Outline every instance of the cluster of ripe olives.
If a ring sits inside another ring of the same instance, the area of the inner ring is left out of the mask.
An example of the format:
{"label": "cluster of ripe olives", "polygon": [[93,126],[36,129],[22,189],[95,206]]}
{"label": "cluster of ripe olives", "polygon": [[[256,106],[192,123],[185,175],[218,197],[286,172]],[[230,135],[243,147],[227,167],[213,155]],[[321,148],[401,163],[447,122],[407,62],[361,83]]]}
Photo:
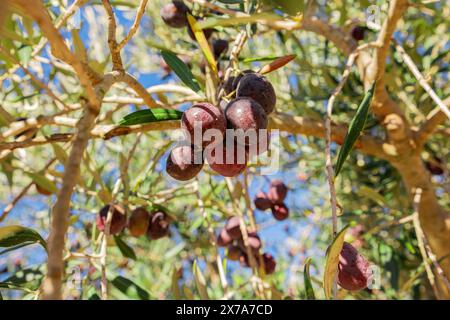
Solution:
{"label": "cluster of ripe olives", "polygon": [[[219,107],[207,102],[196,103],[184,113],[181,122],[181,127],[189,136],[185,145],[175,147],[171,152],[167,160],[166,171],[173,178],[182,181],[190,180],[200,172],[206,159],[212,170],[225,177],[232,177],[238,175],[244,171],[250,157],[263,153],[267,150],[268,140],[267,130],[268,122],[268,115],[275,109],[276,95],[273,87],[265,77],[252,71],[245,71],[235,76],[229,77],[223,86],[229,102],[222,101]],[[186,17],[190,10],[182,1],[173,1],[161,8],[161,17],[168,26],[175,28],[188,27],[188,33],[193,34]],[[216,39],[212,41],[213,54],[218,57],[228,50],[228,41],[221,39]],[[227,138],[227,134],[230,130],[243,136],[243,141],[231,136]],[[207,39],[211,35],[212,30],[203,30]],[[199,141],[196,141],[195,129],[198,129]],[[213,129],[216,136],[210,137]],[[166,74],[170,70],[164,67]],[[265,133],[260,137],[261,129]],[[247,133],[254,132],[253,136]],[[222,139],[217,140],[218,135]]]}
{"label": "cluster of ripe olives", "polygon": [[[112,210],[112,217],[110,225],[110,235],[116,235],[123,231],[127,227],[131,235],[135,237],[139,237],[146,234],[148,238],[152,240],[156,240],[169,235],[170,219],[164,211],[160,210],[153,210],[152,212],[148,212],[144,207],[138,207],[132,211],[128,221],[126,216],[125,209],[119,204],[113,204],[111,210]],[[97,228],[102,232],[104,232],[106,227],[108,213],[110,210],[110,205],[108,204],[103,207],[98,213],[96,221]]]}
{"label": "cluster of ripe olives", "polygon": [[288,189],[286,185],[280,180],[272,180],[269,190],[267,194],[263,192],[259,192],[254,199],[254,204],[257,209],[263,211],[271,209],[273,217],[277,220],[281,221],[287,219],[289,215],[289,209],[284,202],[287,195]]}
{"label": "cluster of ripe olives", "polygon": [[[273,87],[263,75],[251,72],[247,72],[230,78],[233,84],[227,87],[231,88],[230,98],[234,98],[222,108],[215,106],[208,102],[196,103],[183,113],[180,126],[189,137],[186,145],[178,146],[172,149],[167,161],[166,168],[167,173],[175,179],[185,181],[193,178],[201,171],[205,158],[212,170],[225,177],[233,177],[238,175],[246,169],[248,160],[253,156],[266,152],[268,147],[268,136],[267,132],[268,120],[268,115],[275,109],[276,95]],[[216,141],[219,136],[221,140]]]}
{"label": "cluster of ripe olives", "polygon": [[[217,236],[216,242],[219,247],[227,247],[227,258],[234,261],[239,261],[242,266],[246,267],[250,267],[250,263],[246,248],[243,239],[240,226],[240,219],[236,216],[232,216],[227,221],[224,228],[219,233]],[[259,235],[254,231],[248,231],[248,245],[258,266],[263,268],[265,274],[272,274],[275,270],[276,266],[276,262],[273,256],[268,253],[263,253],[260,260],[259,252],[262,244]]]}

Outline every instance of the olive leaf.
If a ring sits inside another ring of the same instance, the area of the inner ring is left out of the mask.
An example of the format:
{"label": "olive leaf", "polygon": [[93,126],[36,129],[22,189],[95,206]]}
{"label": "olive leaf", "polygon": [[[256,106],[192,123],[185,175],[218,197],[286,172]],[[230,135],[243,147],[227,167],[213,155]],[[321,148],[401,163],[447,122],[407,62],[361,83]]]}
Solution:
{"label": "olive leaf", "polygon": [[338,233],[333,241],[327,250],[326,257],[326,261],[325,265],[324,274],[323,285],[326,299],[331,299],[332,295],[332,289],[334,284],[334,280],[336,276],[338,268],[339,258],[340,253],[342,249],[346,232],[350,225],[347,225]]}
{"label": "olive leaf", "polygon": [[25,65],[30,61],[32,52],[32,47],[29,45],[23,45],[18,49],[17,53],[20,61],[23,65]]}
{"label": "olive leaf", "polygon": [[242,62],[247,63],[255,62],[266,61],[272,61],[277,59],[281,57],[279,56],[269,55],[271,56],[258,57],[250,58],[246,58],[242,59]]}
{"label": "olive leaf", "polygon": [[341,147],[339,152],[337,162],[335,168],[335,177],[337,177],[342,168],[343,165],[355,143],[359,137],[361,132],[364,128],[366,122],[375,88],[375,82],[365,95],[361,103],[358,108],[354,117],[351,121],[349,126],[348,131],[345,137],[344,142]]}
{"label": "olive leaf", "polygon": [[198,292],[202,300],[209,300],[209,297],[207,292],[206,281],[202,272],[200,268],[198,267],[197,260],[195,260],[193,266],[193,272]]}
{"label": "olive leaf", "polygon": [[133,260],[138,260],[134,251],[121,237],[117,236],[115,236],[114,239],[117,246],[124,257],[129,258]]}
{"label": "olive leaf", "polygon": [[306,259],[304,267],[304,278],[305,292],[308,300],[315,300],[315,295],[311,280],[310,273],[310,265],[312,261],[312,260],[310,257]]}
{"label": "olive leaf", "polygon": [[293,60],[297,57],[294,53],[293,55],[287,55],[276,59],[272,62],[269,64],[262,67],[259,71],[259,73],[264,74],[266,74],[276,70],[284,66]]}
{"label": "olive leaf", "polygon": [[54,182],[51,181],[47,178],[46,178],[44,174],[37,173],[33,172],[25,172],[25,174],[29,176],[33,181],[36,184],[42,188],[48,191],[53,193],[57,193],[58,189]]}
{"label": "olive leaf", "polygon": [[46,243],[44,239],[34,230],[30,228],[25,227],[18,225],[12,225],[10,226],[0,227],[0,247],[10,248],[1,252],[0,254],[26,246],[35,243],[40,243],[47,251]]}
{"label": "olive leaf", "polygon": [[149,300],[150,298],[150,294],[144,289],[143,288],[132,281],[122,276],[116,276],[111,282],[113,286],[117,288],[118,290],[127,295],[129,294],[129,291],[134,290],[134,291],[141,300]]}
{"label": "olive leaf", "polygon": [[188,22],[201,49],[203,53],[203,54],[215,76],[219,75],[218,74],[217,63],[212,52],[207,40],[202,29],[198,28],[198,24],[196,19],[192,16],[192,15],[188,14],[187,15]]}
{"label": "olive leaf", "polygon": [[137,111],[127,115],[124,118],[120,120],[119,125],[125,126],[141,124],[153,122],[157,122],[171,120],[178,120],[182,118],[183,112],[177,110],[169,109],[156,108],[154,109],[146,109]]}
{"label": "olive leaf", "polygon": [[179,270],[176,268],[174,268],[172,275],[172,283],[171,285],[173,298],[176,300],[180,300],[181,299],[181,295],[178,281],[179,279]]}
{"label": "olive leaf", "polygon": [[188,300],[194,300],[194,295],[192,291],[185,285],[182,286],[182,287],[184,295]]}
{"label": "olive leaf", "polygon": [[175,73],[179,77],[182,82],[194,91],[197,92],[202,91],[199,84],[195,77],[192,73],[188,66],[172,52],[165,50],[161,50],[161,54],[164,60],[167,64]]}

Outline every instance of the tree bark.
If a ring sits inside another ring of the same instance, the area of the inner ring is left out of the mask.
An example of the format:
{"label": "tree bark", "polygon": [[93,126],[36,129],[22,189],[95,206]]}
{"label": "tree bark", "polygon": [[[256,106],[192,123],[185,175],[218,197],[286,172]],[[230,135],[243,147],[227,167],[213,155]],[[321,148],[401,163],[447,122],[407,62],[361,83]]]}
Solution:
{"label": "tree bark", "polygon": [[[414,154],[403,161],[397,161],[393,163],[400,173],[403,179],[406,188],[412,202],[416,188],[422,189],[422,194],[419,209],[419,217],[420,223],[431,249],[436,256],[438,261],[441,259],[443,260],[439,262],[448,280],[450,277],[450,214],[445,212],[439,204],[431,181],[431,177],[422,160],[419,155]],[[442,293],[442,298],[450,299],[450,292],[442,282],[439,276],[435,277],[440,286]]]}
{"label": "tree bark", "polygon": [[65,236],[67,232],[71,199],[72,194],[78,180],[80,172],[80,165],[83,154],[87,146],[97,113],[92,108],[87,107],[84,115],[79,121],[77,125],[77,131],[69,157],[65,166],[65,171],[62,186],[58,193],[57,201],[52,209],[52,217],[50,233],[48,241],[48,252],[47,273],[43,283],[43,293],[42,298],[46,300],[53,300],[62,298],[61,288],[64,271],[64,262],[63,258],[65,242]]}

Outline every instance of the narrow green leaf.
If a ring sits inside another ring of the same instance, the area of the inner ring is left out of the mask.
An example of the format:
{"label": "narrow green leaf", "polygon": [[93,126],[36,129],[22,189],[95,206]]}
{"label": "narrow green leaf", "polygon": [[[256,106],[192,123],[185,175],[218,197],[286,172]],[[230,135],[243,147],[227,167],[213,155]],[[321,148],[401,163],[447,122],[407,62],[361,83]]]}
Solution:
{"label": "narrow green leaf", "polygon": [[219,26],[226,27],[231,26],[236,27],[234,26],[250,23],[256,23],[269,24],[274,22],[283,20],[283,17],[274,13],[268,12],[262,12],[246,16],[232,17],[221,18],[217,17],[213,17],[202,20],[197,22],[197,28],[202,29],[213,28]]}
{"label": "narrow green leaf", "polygon": [[57,193],[58,189],[54,182],[50,181],[49,179],[45,177],[45,175],[32,172],[25,172],[25,174],[29,176],[33,181],[35,183],[44,189],[48,191],[53,193]]}
{"label": "narrow green leaf", "polygon": [[201,89],[196,79],[187,65],[172,52],[171,51],[161,50],[161,54],[164,60],[180,79],[183,83],[196,92],[199,92]]}
{"label": "narrow green leaf", "polygon": [[119,124],[123,126],[133,125],[153,122],[157,122],[171,120],[178,120],[182,118],[183,112],[177,110],[169,109],[156,108],[154,109],[150,109],[140,110],[127,115],[122,119],[120,120]]}
{"label": "narrow green leaf", "polygon": [[32,52],[32,46],[28,45],[24,45],[19,48],[17,54],[18,52],[19,61],[24,65],[26,65],[30,60]]}
{"label": "narrow green leaf", "polygon": [[181,295],[178,281],[179,279],[179,275],[178,277],[179,271],[177,268],[174,268],[172,275],[172,286],[171,284],[173,297],[175,300],[179,300],[181,299]]}
{"label": "narrow green leaf", "polygon": [[206,281],[203,274],[197,264],[197,262],[195,259],[193,266],[193,272],[197,288],[198,291],[201,299],[205,300],[209,300],[209,297],[207,292]]}
{"label": "narrow green leaf", "polygon": [[303,11],[305,6],[305,1],[303,0],[298,0],[294,1],[288,0],[271,0],[271,2],[275,3],[278,8],[279,9],[286,13],[290,15],[297,15]]}
{"label": "narrow green leaf", "polygon": [[335,177],[337,177],[339,173],[353,146],[359,137],[361,132],[364,128],[366,122],[375,88],[375,82],[365,95],[361,103],[358,108],[354,117],[351,121],[349,126],[348,131],[345,137],[344,142],[340,149],[338,156],[337,162],[335,168]]}
{"label": "narrow green leaf", "polygon": [[6,282],[0,282],[0,288],[14,290],[23,290],[21,291],[32,292],[28,288],[16,285],[14,283]]}
{"label": "narrow green leaf", "polygon": [[247,63],[263,61],[271,61],[280,58],[280,56],[276,56],[273,55],[269,56],[262,57],[250,58],[246,58],[242,60],[242,62]]}
{"label": "narrow green leaf", "polygon": [[83,63],[88,61],[86,49],[84,45],[80,35],[79,30],[75,29],[72,29],[71,31],[73,42],[74,49],[75,53],[80,59]]}
{"label": "narrow green leaf", "polygon": [[68,157],[66,150],[56,143],[52,143],[51,145],[53,149],[55,156],[62,165],[65,165],[66,161],[67,161]]}
{"label": "narrow green leaf", "polygon": [[192,291],[185,285],[183,285],[182,290],[183,288],[184,297],[185,295],[186,299],[190,300],[194,300],[194,295]]}
{"label": "narrow green leaf", "polygon": [[129,289],[134,290],[137,294],[138,297],[142,300],[149,300],[150,298],[150,294],[145,290],[141,287],[132,281],[122,276],[116,276],[111,282],[113,285],[115,287],[123,293],[127,295]]}
{"label": "narrow green leaf", "polygon": [[337,273],[339,260],[339,256],[342,249],[346,232],[350,225],[347,225],[338,233],[330,246],[328,247],[326,255],[326,262],[325,266],[324,273],[323,285],[326,299],[332,299],[332,290],[335,278]]}
{"label": "narrow green leaf", "polygon": [[133,260],[137,260],[136,254],[135,253],[133,249],[124,241],[119,236],[115,236],[114,238],[117,246],[124,257],[129,258]]}
{"label": "narrow green leaf", "polygon": [[208,41],[205,36],[203,30],[197,27],[197,21],[192,15],[188,14],[187,15],[188,22],[201,49],[203,54],[215,76],[217,77],[218,71],[217,67],[217,63],[209,45]]}
{"label": "narrow green leaf", "polygon": [[217,1],[225,4],[242,4],[243,2],[243,0],[219,0]]}
{"label": "narrow green leaf", "polygon": [[304,270],[304,278],[305,292],[308,300],[315,300],[315,295],[310,276],[310,265],[312,261],[312,259],[311,258],[307,258],[305,263]]}
{"label": "narrow green leaf", "polygon": [[24,243],[39,243],[47,250],[45,241],[35,230],[25,227],[17,225],[12,225],[10,226],[0,227],[0,247],[8,248],[15,247]]}
{"label": "narrow green leaf", "polygon": [[36,242],[32,242],[28,241],[14,246],[12,246],[4,250],[0,251],[0,255],[5,254],[5,253],[13,251],[21,248],[35,243]]}

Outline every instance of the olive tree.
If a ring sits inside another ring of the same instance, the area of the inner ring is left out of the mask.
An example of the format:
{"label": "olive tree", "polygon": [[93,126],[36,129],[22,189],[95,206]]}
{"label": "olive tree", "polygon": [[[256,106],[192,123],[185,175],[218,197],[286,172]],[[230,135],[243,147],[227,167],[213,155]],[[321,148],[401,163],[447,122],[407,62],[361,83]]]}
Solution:
{"label": "olive tree", "polygon": [[[36,241],[45,247],[45,263],[19,271],[34,272],[35,281],[27,283],[10,269],[0,288],[25,290],[23,296],[46,299],[77,298],[284,298],[312,298],[314,294],[321,298],[450,298],[450,233],[448,164],[449,152],[448,22],[450,8],[447,2],[391,1],[186,0],[182,21],[168,21],[170,12],[160,10],[171,1],[8,0],[1,3],[0,65],[2,86],[0,108],[0,159],[3,183],[0,241],[6,255]],[[165,171],[165,158],[175,142],[183,111],[198,102],[207,102],[218,108],[229,101],[226,90],[227,82],[248,69],[265,75],[276,93],[276,110],[268,115],[268,129],[276,134],[279,164],[276,176],[289,186],[289,228],[300,227],[301,234],[286,232],[280,241],[272,244],[270,237],[284,232],[280,227],[262,239],[263,247],[271,242],[278,266],[270,276],[250,257],[249,268],[225,267],[227,258],[215,238],[230,216],[237,216],[246,251],[252,234],[278,223],[255,208],[252,197],[276,178],[261,174],[262,163],[252,163],[236,178],[223,178],[206,165],[196,177],[185,182],[174,181]],[[373,289],[356,292],[336,288],[334,281],[344,237],[380,269],[380,284]],[[113,204],[119,204],[128,218],[137,207],[164,213],[170,223],[170,237],[159,240],[130,236],[131,229],[112,233],[115,213]],[[49,214],[37,215],[39,229],[22,224],[13,213],[22,202],[38,193]],[[108,203],[103,215],[104,229],[100,231],[94,220]],[[79,273],[77,286],[73,287],[73,269]],[[213,55],[221,40],[222,53]]]}

